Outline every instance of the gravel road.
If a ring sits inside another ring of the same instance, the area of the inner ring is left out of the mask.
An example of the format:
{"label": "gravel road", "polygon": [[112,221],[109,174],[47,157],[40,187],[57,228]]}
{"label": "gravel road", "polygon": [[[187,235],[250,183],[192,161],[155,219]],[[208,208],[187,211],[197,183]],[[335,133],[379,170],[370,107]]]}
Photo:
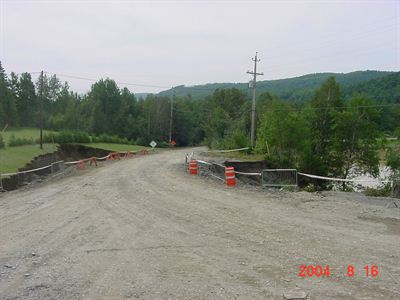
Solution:
{"label": "gravel road", "polygon": [[[192,149],[170,151],[113,162],[75,175],[0,195],[0,299],[283,299],[297,293],[300,298],[307,295],[308,299],[400,299],[400,209],[368,204],[361,195],[329,192],[317,194],[280,192],[241,187],[227,188],[220,181],[189,175],[183,171],[184,155]],[[329,266],[330,276],[299,276],[300,265]],[[378,277],[366,276],[364,266],[378,266]],[[355,266],[355,274],[351,278],[346,275],[348,265]]]}

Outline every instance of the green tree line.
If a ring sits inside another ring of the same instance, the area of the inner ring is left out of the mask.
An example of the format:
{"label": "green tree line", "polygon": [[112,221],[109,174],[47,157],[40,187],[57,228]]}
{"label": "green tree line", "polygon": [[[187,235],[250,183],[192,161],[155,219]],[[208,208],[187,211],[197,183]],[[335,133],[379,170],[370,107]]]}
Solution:
{"label": "green tree line", "polygon": [[[378,156],[378,149],[384,147],[380,143],[384,134],[393,135],[400,130],[400,107],[394,103],[389,106],[372,98],[367,94],[354,94],[350,97],[345,97],[334,77],[330,77],[304,102],[297,102],[282,100],[267,92],[260,94],[256,102],[257,116],[257,136],[255,152],[262,154],[279,167],[291,167],[313,174],[346,178],[350,171],[377,174],[379,161]],[[102,134],[121,137],[145,146],[153,139],[159,142],[168,142],[169,136],[171,97],[160,95],[148,95],[143,99],[137,99],[134,93],[126,88],[120,88],[114,80],[108,78],[99,80],[92,85],[88,93],[80,95],[70,90],[68,83],[60,81],[55,75],[49,76],[45,74],[34,83],[29,73],[6,75],[0,63],[0,126],[25,127],[38,127],[40,123],[40,99],[43,99],[44,122],[45,128],[58,131],[65,130],[88,133],[98,136]],[[247,93],[235,88],[215,90],[211,95],[199,100],[193,100],[190,95],[174,98],[172,138],[181,146],[197,145],[203,143],[213,148],[231,149],[249,146],[251,102]],[[390,77],[389,85],[400,85],[395,80],[396,73]],[[396,161],[396,150],[391,150],[391,161]]]}

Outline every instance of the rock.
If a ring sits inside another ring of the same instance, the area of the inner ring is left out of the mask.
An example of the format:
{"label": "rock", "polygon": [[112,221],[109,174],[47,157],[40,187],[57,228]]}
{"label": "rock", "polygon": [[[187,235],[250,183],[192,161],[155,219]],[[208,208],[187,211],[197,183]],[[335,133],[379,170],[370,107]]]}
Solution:
{"label": "rock", "polygon": [[4,267],[13,269],[17,268],[14,266],[9,264],[5,264]]}
{"label": "rock", "polygon": [[27,277],[31,276],[31,274],[29,273],[25,273],[24,276]]}
{"label": "rock", "polygon": [[33,256],[37,256],[38,255],[34,252],[32,252],[31,255],[31,256],[35,257]]}
{"label": "rock", "polygon": [[386,208],[400,208],[400,205],[395,202],[397,201],[393,201],[389,203],[386,205]]}
{"label": "rock", "polygon": [[283,294],[284,298],[288,300],[298,300],[307,299],[308,295],[303,291],[288,291]]}

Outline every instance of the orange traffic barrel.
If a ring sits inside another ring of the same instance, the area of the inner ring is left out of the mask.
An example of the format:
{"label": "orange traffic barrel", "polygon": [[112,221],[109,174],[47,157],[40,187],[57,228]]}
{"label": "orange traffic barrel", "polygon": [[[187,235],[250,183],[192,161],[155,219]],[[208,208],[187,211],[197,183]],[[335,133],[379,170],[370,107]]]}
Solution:
{"label": "orange traffic barrel", "polygon": [[229,186],[235,186],[236,184],[236,179],[235,174],[234,167],[225,167],[225,173],[226,185]]}
{"label": "orange traffic barrel", "polygon": [[85,169],[85,164],[84,160],[80,160],[76,165],[76,169],[81,170]]}
{"label": "orange traffic barrel", "polygon": [[198,173],[198,165],[196,160],[191,160],[189,164],[189,173],[192,175],[197,175]]}

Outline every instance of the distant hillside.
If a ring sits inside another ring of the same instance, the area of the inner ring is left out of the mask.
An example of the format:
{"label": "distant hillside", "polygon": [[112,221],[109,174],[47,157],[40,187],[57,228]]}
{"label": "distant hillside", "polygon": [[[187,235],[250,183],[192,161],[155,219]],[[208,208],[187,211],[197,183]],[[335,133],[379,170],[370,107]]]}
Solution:
{"label": "distant hillside", "polygon": [[135,93],[135,97],[138,99],[140,98],[144,99],[149,95],[152,93]]}
{"label": "distant hillside", "polygon": [[[257,82],[257,94],[268,92],[275,95],[284,100],[297,101],[304,101],[309,99],[317,88],[330,76],[334,76],[344,91],[348,88],[351,92],[350,86],[354,91],[357,89],[357,85],[373,80],[383,79],[386,76],[393,74],[395,72],[375,71],[355,71],[357,72],[345,73],[324,73],[310,74],[298,77],[285,79],[261,81]],[[212,94],[215,89],[222,88],[236,88],[246,92],[250,95],[250,90],[247,83],[213,83],[211,84],[199,85],[187,87],[185,86],[179,86],[175,88],[177,96],[185,96],[189,94],[195,99],[201,99],[208,95]],[[171,89],[159,93],[159,95],[170,96],[173,94]]]}
{"label": "distant hillside", "polygon": [[373,79],[368,81],[353,85],[348,86],[343,89],[344,95],[348,96],[354,93],[364,93],[368,95],[372,98],[378,101],[385,101],[395,103],[400,103],[400,72],[398,72],[379,78]]}

